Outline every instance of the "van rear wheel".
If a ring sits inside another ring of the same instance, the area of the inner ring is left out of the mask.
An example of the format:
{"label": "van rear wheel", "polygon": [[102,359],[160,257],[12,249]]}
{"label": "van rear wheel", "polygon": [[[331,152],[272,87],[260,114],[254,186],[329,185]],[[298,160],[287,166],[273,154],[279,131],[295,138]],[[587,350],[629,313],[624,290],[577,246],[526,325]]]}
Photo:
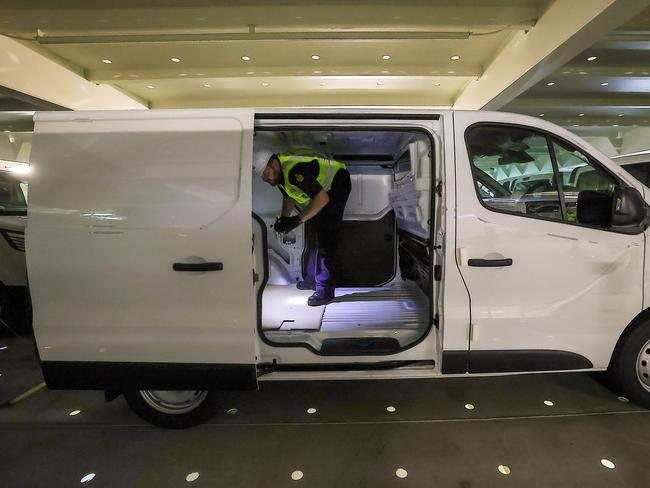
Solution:
{"label": "van rear wheel", "polygon": [[189,390],[185,391],[169,390],[140,390],[132,389],[124,393],[128,405],[137,415],[148,422],[160,427],[181,429],[198,425],[210,419],[216,410],[217,406],[217,392],[206,390]]}
{"label": "van rear wheel", "polygon": [[623,341],[618,352],[613,371],[616,380],[623,394],[628,398],[640,406],[650,409],[650,322],[646,322],[631,331]]}

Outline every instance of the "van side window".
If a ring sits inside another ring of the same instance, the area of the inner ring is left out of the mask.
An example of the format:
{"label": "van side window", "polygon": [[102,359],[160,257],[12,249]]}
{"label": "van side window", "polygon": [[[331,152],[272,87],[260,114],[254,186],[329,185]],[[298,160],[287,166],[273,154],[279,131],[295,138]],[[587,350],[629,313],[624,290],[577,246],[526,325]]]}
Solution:
{"label": "van side window", "polygon": [[[575,148],[562,141],[553,140],[553,148],[562,184],[567,216],[567,221],[581,224],[603,227],[610,217],[612,192],[618,183],[613,177],[590,161],[587,156]],[[592,212],[584,213],[578,212],[578,201],[587,199],[585,198],[600,199],[603,204],[602,210],[598,213],[603,215],[596,215]]]}
{"label": "van side window", "polygon": [[478,194],[484,205],[491,209],[538,217],[562,220],[562,212],[553,165],[546,136],[533,130],[515,127],[486,125],[473,127],[467,133],[468,150]]}
{"label": "van side window", "polygon": [[621,166],[626,170],[642,183],[646,186],[650,186],[650,161],[644,162]]}

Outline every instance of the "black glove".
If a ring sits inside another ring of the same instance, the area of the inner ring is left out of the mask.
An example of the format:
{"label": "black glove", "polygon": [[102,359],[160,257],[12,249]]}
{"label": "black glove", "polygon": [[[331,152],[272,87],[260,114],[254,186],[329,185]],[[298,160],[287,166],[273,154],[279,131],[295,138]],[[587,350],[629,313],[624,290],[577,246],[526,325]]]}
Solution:
{"label": "black glove", "polygon": [[301,223],[299,216],[295,216],[287,217],[281,217],[277,219],[274,225],[274,230],[280,233],[286,233],[291,231],[298,227]]}

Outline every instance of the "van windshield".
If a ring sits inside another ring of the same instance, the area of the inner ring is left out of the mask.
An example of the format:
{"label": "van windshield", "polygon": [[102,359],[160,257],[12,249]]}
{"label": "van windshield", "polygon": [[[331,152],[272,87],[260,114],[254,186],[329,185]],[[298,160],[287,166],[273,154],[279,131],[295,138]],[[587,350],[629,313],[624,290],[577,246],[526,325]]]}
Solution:
{"label": "van windshield", "polygon": [[27,182],[21,180],[12,174],[4,172],[0,172],[0,215],[26,215],[27,211]]}

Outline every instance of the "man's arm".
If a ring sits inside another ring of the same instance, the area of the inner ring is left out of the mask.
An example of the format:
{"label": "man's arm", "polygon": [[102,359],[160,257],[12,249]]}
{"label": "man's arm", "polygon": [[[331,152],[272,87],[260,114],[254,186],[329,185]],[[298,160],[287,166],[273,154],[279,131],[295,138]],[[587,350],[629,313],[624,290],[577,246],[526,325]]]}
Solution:
{"label": "man's arm", "polygon": [[329,203],[330,199],[328,194],[322,189],[311,199],[309,204],[305,210],[299,214],[300,221],[304,223],[314,217]]}
{"label": "man's arm", "polygon": [[292,199],[286,195],[283,195],[282,206],[281,216],[286,217],[290,216],[295,207],[295,203],[293,199]]}

